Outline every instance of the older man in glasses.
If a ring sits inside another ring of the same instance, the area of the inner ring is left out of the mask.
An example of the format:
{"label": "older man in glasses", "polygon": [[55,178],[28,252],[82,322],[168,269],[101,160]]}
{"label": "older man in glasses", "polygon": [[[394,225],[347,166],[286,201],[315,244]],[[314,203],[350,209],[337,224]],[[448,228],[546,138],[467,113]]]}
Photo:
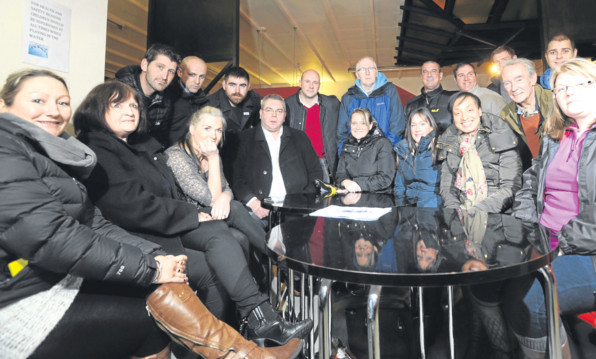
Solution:
{"label": "older man in glasses", "polygon": [[397,90],[393,83],[389,82],[383,73],[378,72],[376,62],[370,57],[364,57],[357,62],[356,67],[356,81],[354,86],[350,87],[346,93],[342,96],[337,130],[339,149],[338,153],[341,153],[341,149],[343,142],[348,138],[349,132],[350,116],[354,109],[359,108],[366,108],[370,110],[374,118],[377,122],[379,127],[394,146],[400,140],[405,127],[405,121],[401,102],[398,95]]}
{"label": "older man in glasses", "polygon": [[241,133],[238,155],[234,164],[234,174],[233,189],[236,197],[252,210],[253,214],[260,219],[264,219],[268,215],[269,211],[261,206],[263,198],[269,197],[276,199],[281,199],[287,194],[291,194],[315,192],[314,180],[323,178],[323,174],[318,157],[307,135],[302,131],[283,125],[286,117],[286,105],[283,98],[276,94],[269,94],[263,100],[260,111],[261,124]]}
{"label": "older man in glasses", "polygon": [[543,88],[537,84],[537,76],[535,66],[529,59],[517,58],[503,62],[501,75],[503,86],[512,100],[501,112],[500,116],[509,124],[518,138],[517,145],[522,161],[522,167],[523,171],[530,167],[532,158],[537,157],[542,139],[542,128],[544,120],[550,114],[553,99],[551,91]]}

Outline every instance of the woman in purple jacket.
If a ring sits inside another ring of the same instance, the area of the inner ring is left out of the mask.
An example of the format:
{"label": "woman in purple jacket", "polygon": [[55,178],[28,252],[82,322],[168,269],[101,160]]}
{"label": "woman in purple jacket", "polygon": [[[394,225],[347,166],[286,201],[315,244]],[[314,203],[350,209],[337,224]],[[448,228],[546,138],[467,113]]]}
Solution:
{"label": "woman in purple jacket", "polygon": [[[551,82],[555,99],[553,112],[545,123],[544,141],[539,155],[523,176],[523,187],[516,195],[513,211],[515,216],[522,219],[540,223],[545,237],[550,241],[551,248],[559,247],[560,256],[552,263],[557,282],[561,315],[576,314],[594,310],[594,296],[596,285],[595,263],[591,257],[596,254],[596,182],[593,177],[596,172],[596,106],[593,101],[596,96],[596,64],[584,59],[577,58],[569,61],[553,71]],[[525,286],[509,286],[510,297],[506,304],[512,307],[504,310],[519,341],[522,352],[528,358],[544,358],[546,348],[546,315],[541,289],[536,281],[528,278]],[[570,356],[565,330],[561,329],[564,356]]]}

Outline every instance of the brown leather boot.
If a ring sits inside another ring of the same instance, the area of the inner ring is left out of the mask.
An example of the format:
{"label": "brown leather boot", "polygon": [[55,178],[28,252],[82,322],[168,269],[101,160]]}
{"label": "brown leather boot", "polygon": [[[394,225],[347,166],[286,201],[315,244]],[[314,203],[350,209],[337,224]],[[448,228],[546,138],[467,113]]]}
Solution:
{"label": "brown leather boot", "polygon": [[168,344],[163,350],[158,353],[148,356],[144,357],[140,357],[132,356],[131,359],[169,359],[171,358],[171,354],[170,345]]}
{"label": "brown leather boot", "polygon": [[238,359],[244,358],[255,359],[293,359],[301,352],[302,342],[298,339],[293,339],[283,346],[267,348],[260,348],[254,342],[248,341],[232,328],[220,321],[210,313],[187,284],[170,283],[159,286],[147,299],[147,309],[156,321],[159,327],[167,333],[176,342],[207,359],[215,358]]}

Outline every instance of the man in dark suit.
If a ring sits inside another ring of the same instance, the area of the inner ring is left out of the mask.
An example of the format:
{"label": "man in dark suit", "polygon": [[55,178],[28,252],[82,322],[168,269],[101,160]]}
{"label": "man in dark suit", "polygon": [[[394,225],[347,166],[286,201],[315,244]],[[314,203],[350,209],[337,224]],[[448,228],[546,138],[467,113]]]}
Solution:
{"label": "man in dark suit", "polygon": [[282,198],[287,194],[315,192],[314,180],[324,178],[319,160],[307,135],[303,132],[283,125],[285,120],[286,112],[285,102],[281,96],[274,94],[264,97],[260,113],[261,125],[242,132],[240,138],[239,150],[234,165],[234,174],[233,189],[236,197],[252,210],[255,215],[262,219],[268,215],[269,211],[261,206],[262,200],[267,197],[276,198]]}

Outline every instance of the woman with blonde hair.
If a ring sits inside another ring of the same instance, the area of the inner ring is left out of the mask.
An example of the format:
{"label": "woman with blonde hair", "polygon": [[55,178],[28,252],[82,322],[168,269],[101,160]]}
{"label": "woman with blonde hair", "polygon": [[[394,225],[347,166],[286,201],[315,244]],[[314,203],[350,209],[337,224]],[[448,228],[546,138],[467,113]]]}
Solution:
{"label": "woman with blonde hair", "polygon": [[[223,173],[223,166],[219,151],[223,143],[226,123],[221,110],[207,105],[192,115],[186,136],[167,150],[167,162],[184,194],[187,201],[197,206],[200,210],[208,212],[213,219],[225,221],[228,225],[247,237],[251,245],[265,255],[265,233],[263,229],[250,215],[246,208],[239,202],[235,200],[233,193]],[[244,251],[249,251],[246,246]]]}
{"label": "woman with blonde hair", "polygon": [[[513,212],[516,217],[541,224],[542,236],[549,240],[551,249],[559,246],[561,255],[552,264],[557,281],[561,314],[575,314],[594,310],[594,293],[596,289],[596,277],[593,257],[596,253],[596,182],[593,177],[596,172],[596,106],[593,101],[596,96],[596,64],[580,58],[570,60],[553,71],[551,81],[554,97],[554,110],[544,125],[544,138],[540,154],[523,176],[523,187],[516,195]],[[546,340],[544,304],[540,287],[533,278],[526,278],[526,286],[511,286],[516,295],[508,303],[512,306],[510,323],[518,338],[526,357],[541,358],[545,357]],[[568,345],[564,344],[564,351],[568,356],[569,350]],[[563,329],[562,342],[567,343]]]}

